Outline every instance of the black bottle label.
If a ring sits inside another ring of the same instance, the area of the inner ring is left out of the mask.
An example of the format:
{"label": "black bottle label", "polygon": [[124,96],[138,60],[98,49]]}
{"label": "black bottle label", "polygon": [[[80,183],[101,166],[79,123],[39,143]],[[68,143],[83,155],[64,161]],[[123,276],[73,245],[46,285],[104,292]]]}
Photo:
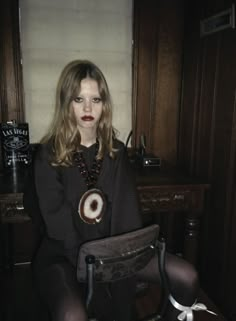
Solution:
{"label": "black bottle label", "polygon": [[22,123],[8,122],[6,123],[2,123],[0,129],[1,127],[1,137],[2,153],[3,163],[5,168],[16,168],[24,166],[29,164],[30,160],[29,137],[28,123]]}

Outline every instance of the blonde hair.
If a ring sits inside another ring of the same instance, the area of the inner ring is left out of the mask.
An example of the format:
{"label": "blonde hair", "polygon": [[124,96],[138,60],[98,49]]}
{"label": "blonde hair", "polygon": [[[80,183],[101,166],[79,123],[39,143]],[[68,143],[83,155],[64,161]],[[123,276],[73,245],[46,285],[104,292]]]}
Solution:
{"label": "blonde hair", "polygon": [[91,62],[86,60],[77,60],[69,63],[63,70],[60,76],[57,87],[56,94],[55,113],[50,128],[48,132],[41,141],[41,143],[52,143],[53,152],[51,164],[55,166],[69,166],[73,164],[73,155],[78,150],[81,143],[81,138],[76,119],[73,109],[71,107],[71,103],[79,93],[82,80],[88,77],[96,81],[98,85],[99,91],[103,104],[102,114],[97,129],[97,138],[99,142],[99,148],[97,156],[97,159],[102,159],[107,152],[113,159],[114,157],[113,139],[115,138],[115,130],[112,125],[112,104],[109,89],[105,77],[99,68]]}

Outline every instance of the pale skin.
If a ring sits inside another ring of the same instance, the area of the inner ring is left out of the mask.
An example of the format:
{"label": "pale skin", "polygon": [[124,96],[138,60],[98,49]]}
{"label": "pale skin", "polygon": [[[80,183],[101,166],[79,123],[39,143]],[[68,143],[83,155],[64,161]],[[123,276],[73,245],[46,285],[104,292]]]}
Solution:
{"label": "pale skin", "polygon": [[80,87],[81,87],[80,91],[78,95],[72,102],[72,107],[74,111],[77,122],[78,128],[81,135],[81,145],[88,147],[92,145],[96,142],[97,131],[97,127],[102,114],[103,107],[103,103],[99,92],[98,85],[96,81],[90,78],[86,78],[81,81]]}

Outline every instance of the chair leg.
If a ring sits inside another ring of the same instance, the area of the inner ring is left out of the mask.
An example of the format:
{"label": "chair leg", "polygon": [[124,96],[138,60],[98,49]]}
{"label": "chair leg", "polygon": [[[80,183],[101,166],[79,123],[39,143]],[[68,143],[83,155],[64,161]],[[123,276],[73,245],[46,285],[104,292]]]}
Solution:
{"label": "chair leg", "polygon": [[88,309],[90,304],[93,296],[94,284],[94,269],[95,257],[92,255],[87,255],[85,259],[87,267],[87,290],[86,303],[86,307],[88,311]]}
{"label": "chair leg", "polygon": [[159,239],[156,245],[157,256],[158,258],[157,262],[154,267],[155,268],[159,270],[159,273],[161,285],[161,301],[159,305],[160,307],[158,313],[155,313],[151,315],[150,315],[139,321],[164,321],[164,316],[168,307],[169,301],[169,293],[170,295],[168,280],[166,274],[165,264],[166,250],[166,246],[165,239],[163,238],[162,237],[160,241]]}
{"label": "chair leg", "polygon": [[166,249],[166,245],[165,240],[163,237],[162,239],[158,241],[158,245],[157,248],[159,260],[158,261],[158,266],[160,274],[161,281],[162,287],[162,291],[160,307],[160,311],[155,320],[162,320],[168,305],[168,300],[170,292],[169,291],[168,278],[167,280],[165,265]]}

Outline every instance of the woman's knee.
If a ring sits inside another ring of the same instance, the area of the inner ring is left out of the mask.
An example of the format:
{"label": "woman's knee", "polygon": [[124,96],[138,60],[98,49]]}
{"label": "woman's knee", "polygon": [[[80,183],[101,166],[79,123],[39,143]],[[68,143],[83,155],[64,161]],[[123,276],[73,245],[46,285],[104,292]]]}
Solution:
{"label": "woman's knee", "polygon": [[86,321],[88,320],[87,316],[85,312],[85,310],[83,310],[78,307],[75,307],[67,311],[66,312],[63,321]]}
{"label": "woman's knee", "polygon": [[199,287],[199,283],[198,274],[196,270],[193,265],[186,261],[180,258],[176,257],[170,257],[167,261],[166,270],[169,281],[170,290],[173,295],[180,300],[185,302],[186,304],[195,300],[198,294]]}
{"label": "woman's knee", "polygon": [[178,284],[182,284],[187,286],[188,287],[196,287],[198,284],[198,274],[196,270],[193,265],[186,261],[182,259],[177,257],[174,257],[167,261],[166,267],[166,271],[169,279],[173,282],[177,282]]}
{"label": "woman's knee", "polygon": [[64,302],[60,309],[57,313],[57,315],[55,318],[56,321],[87,321],[88,319],[87,315],[86,310],[82,303],[77,301],[72,301],[70,302]]}

